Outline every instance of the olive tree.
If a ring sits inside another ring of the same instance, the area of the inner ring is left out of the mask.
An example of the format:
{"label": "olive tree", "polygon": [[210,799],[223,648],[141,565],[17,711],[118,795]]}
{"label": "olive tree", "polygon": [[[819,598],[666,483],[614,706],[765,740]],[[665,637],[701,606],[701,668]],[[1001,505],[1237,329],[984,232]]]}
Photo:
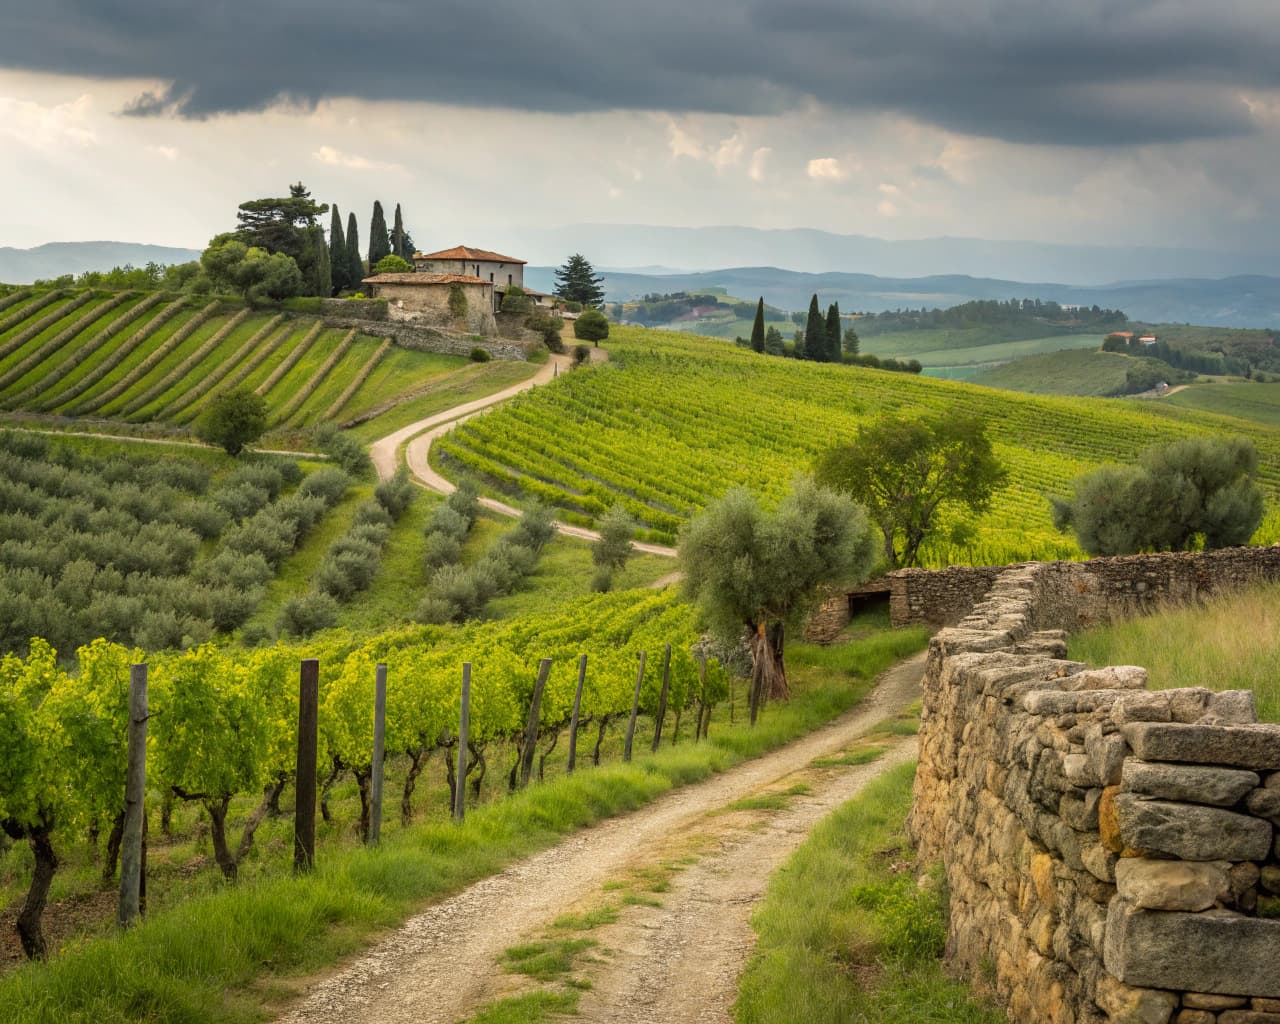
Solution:
{"label": "olive tree", "polygon": [[224,448],[231,456],[237,456],[246,445],[260,438],[267,426],[267,413],[265,401],[260,395],[243,388],[237,388],[214,399],[197,425],[198,436],[204,441]]}
{"label": "olive tree", "polygon": [[726,639],[742,637],[744,630],[752,658],[751,718],[754,723],[762,699],[786,699],[789,695],[783,654],[785,626],[799,623],[817,600],[817,587],[828,582],[854,583],[866,578],[876,559],[874,533],[864,509],[848,497],[816,484],[811,478],[799,478],[775,510],[765,510],[746,489],[733,489],[685,527],[679,546],[686,593],[701,605],[715,633]]}
{"label": "olive tree", "polygon": [[1206,550],[1247,543],[1263,518],[1264,498],[1256,479],[1258,457],[1253,445],[1248,439],[1194,437],[1145,450],[1137,465],[1106,465],[1076,478],[1071,497],[1052,499],[1055,525],[1061,530],[1073,530],[1081,547],[1091,555],[1108,555],[1167,550],[1190,550],[1202,543]]}

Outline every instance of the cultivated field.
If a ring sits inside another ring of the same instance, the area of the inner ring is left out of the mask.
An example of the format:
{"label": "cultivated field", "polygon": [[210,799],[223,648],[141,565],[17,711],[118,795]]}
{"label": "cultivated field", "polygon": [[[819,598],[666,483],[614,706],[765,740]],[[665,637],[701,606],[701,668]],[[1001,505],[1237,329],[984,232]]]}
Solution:
{"label": "cultivated field", "polygon": [[[963,562],[994,564],[1029,558],[1079,557],[1073,541],[1052,529],[1046,495],[1063,490],[1074,476],[1106,460],[1129,461],[1147,445],[1199,433],[1243,433],[1253,438],[1262,455],[1262,480],[1273,500],[1280,495],[1280,435],[1269,429],[1188,410],[1097,400],[1032,396],[867,369],[806,363],[759,355],[720,341],[638,328],[615,328],[609,341],[611,364],[577,371],[459,427],[438,445],[447,469],[472,471],[507,493],[549,501],[586,523],[620,500],[657,538],[670,541],[689,515],[736,484],[775,497],[828,445],[851,438],[858,424],[883,412],[924,412],[962,409],[985,416],[1012,477],[971,543],[953,544],[944,531],[924,549],[929,565]],[[1258,539],[1280,538],[1280,520],[1272,512]]]}
{"label": "cultivated field", "polygon": [[1196,383],[1162,400],[1181,408],[1200,410],[1238,418],[1267,426],[1280,428],[1280,383],[1259,383],[1239,381],[1215,381],[1211,383]]}
{"label": "cultivated field", "polygon": [[323,422],[345,423],[367,419],[402,396],[467,365],[464,359],[394,348],[386,340],[352,331],[325,328],[317,317],[254,311],[215,299],[157,293],[25,290],[10,294],[0,312],[0,409],[71,417],[191,425],[216,395],[236,387],[250,388],[266,398],[272,429],[301,429]]}

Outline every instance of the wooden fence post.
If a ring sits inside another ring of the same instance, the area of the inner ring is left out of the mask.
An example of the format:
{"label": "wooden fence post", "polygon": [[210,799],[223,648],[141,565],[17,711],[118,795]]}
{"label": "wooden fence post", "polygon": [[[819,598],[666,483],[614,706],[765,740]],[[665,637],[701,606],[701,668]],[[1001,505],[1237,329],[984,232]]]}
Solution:
{"label": "wooden fence post", "polygon": [[541,700],[546,681],[553,661],[544,657],[540,662],[538,675],[533,693],[526,729],[521,759],[520,784],[522,788],[530,781],[536,746]]}
{"label": "wooden fence post", "polygon": [[120,851],[120,882],[118,916],[121,926],[130,926],[139,915],[142,884],[146,778],[146,742],[148,709],[147,688],[147,664],[131,665],[127,745],[126,808]]}
{"label": "wooden fence post", "polygon": [[706,737],[709,729],[711,713],[711,707],[707,698],[707,662],[705,656],[701,656],[698,661],[699,667],[700,695],[698,722],[698,726],[695,736],[695,742]]}
{"label": "wooden fence post", "polygon": [[465,815],[466,789],[466,779],[468,764],[469,720],[469,699],[472,666],[470,662],[464,662],[462,668],[462,680],[458,737],[458,745],[454,799],[453,816],[456,821],[463,822]]}
{"label": "wooden fence post", "polygon": [[384,774],[385,734],[387,683],[387,664],[378,663],[375,672],[375,696],[373,742],[371,770],[370,796],[371,804],[369,843],[374,846],[380,843]]}
{"label": "wooden fence post", "polygon": [[317,787],[318,701],[319,663],[317,659],[304,659],[300,665],[300,675],[296,777],[294,865],[295,873],[309,871],[314,867],[315,851],[315,826]]}
{"label": "wooden fence post", "polygon": [[671,645],[665,644],[664,653],[663,678],[651,751],[656,752],[659,748],[664,721],[666,712],[670,679]]}
{"label": "wooden fence post", "polygon": [[575,695],[570,724],[567,774],[572,774],[575,769],[577,736],[579,722],[582,693],[584,686],[587,663],[587,654],[580,654],[578,680]]}
{"label": "wooden fence post", "polygon": [[634,693],[633,704],[626,735],[624,750],[624,762],[629,762],[631,758],[634,734],[637,721],[641,688],[645,671],[646,651],[641,651],[639,657],[639,668]]}

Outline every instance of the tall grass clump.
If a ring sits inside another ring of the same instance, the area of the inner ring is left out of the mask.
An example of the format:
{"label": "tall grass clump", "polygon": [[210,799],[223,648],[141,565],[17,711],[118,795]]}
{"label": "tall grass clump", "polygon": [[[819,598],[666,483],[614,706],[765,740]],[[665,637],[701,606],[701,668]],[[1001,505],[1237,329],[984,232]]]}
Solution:
{"label": "tall grass clump", "polygon": [[879,1024],[916,1024],[923,1021],[957,1024],[996,1024],[1004,1016],[975,1002],[964,986],[945,977],[939,960],[946,934],[946,898],[939,879],[928,873],[918,882],[903,823],[910,808],[915,764],[896,766],[823,821],[770,882],[764,902],[752,920],[759,937],[756,950],[742,977],[733,1015],[738,1024],[842,1024],[849,1021],[875,1021]]}
{"label": "tall grass clump", "polygon": [[1280,584],[1266,584],[1235,592],[1216,595],[1191,606],[1169,607],[1150,615],[1078,633],[1069,640],[1070,657],[1097,666],[1129,663],[1147,668],[1153,689],[1195,686],[1216,690],[1249,689],[1255,692],[1260,720],[1280,723]]}

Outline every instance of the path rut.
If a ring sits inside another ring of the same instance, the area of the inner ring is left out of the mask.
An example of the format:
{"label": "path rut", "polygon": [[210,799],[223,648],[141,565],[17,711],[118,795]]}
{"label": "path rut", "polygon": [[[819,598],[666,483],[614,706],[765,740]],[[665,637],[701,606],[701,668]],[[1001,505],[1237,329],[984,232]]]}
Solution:
{"label": "path rut", "polygon": [[456,1021],[511,986],[496,964],[502,950],[542,928],[567,909],[599,895],[603,883],[659,855],[680,837],[706,836],[711,812],[802,771],[811,790],[771,817],[763,828],[712,828],[714,848],[676,879],[661,908],[638,908],[622,920],[617,952],[584,1002],[580,1019],[606,1021],[727,1021],[737,976],[754,943],[747,920],[771,870],[795,847],[819,818],[855,794],[867,781],[912,755],[914,739],[901,742],[873,764],[813,770],[811,761],[841,750],[917,698],[925,660],[923,653],[889,670],[859,706],[829,724],[773,753],[748,761],[701,784],[676,790],[635,813],[607,820],[466,889],[419,914],[378,945],[334,973],[316,981],[278,1023],[362,1022],[431,1024]]}

